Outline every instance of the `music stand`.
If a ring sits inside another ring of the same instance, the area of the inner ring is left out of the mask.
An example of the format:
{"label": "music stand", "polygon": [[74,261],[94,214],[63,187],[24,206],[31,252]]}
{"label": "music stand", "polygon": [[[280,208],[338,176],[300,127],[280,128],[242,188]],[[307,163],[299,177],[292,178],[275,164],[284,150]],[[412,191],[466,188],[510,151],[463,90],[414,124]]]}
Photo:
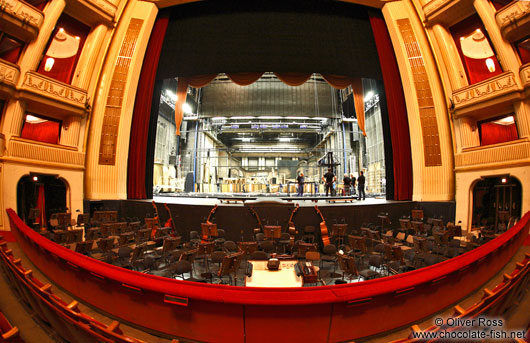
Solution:
{"label": "music stand", "polygon": [[266,239],[269,240],[277,240],[280,238],[281,232],[281,226],[277,226],[267,225],[263,227],[264,234]]}
{"label": "music stand", "polygon": [[337,247],[341,247],[343,244],[343,239],[346,235],[347,227],[348,229],[348,224],[332,224],[331,236],[335,238],[336,236],[337,246]]}
{"label": "music stand", "polygon": [[202,236],[208,236],[208,238],[213,237],[217,237],[218,235],[217,224],[213,223],[201,223],[201,232]]}
{"label": "music stand", "polygon": [[424,216],[424,211],[422,210],[413,210],[412,209],[411,214],[412,219],[419,220],[423,220]]}

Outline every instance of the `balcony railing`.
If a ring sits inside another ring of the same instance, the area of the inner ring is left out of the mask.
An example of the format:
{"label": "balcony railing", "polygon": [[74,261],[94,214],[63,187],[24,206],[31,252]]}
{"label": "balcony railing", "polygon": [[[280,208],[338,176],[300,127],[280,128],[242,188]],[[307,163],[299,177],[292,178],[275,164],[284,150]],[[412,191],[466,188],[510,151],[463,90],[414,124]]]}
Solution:
{"label": "balcony railing", "polygon": [[496,21],[504,38],[505,38],[509,41],[515,41],[527,36],[530,31],[530,1],[513,1],[513,2],[496,13]]}

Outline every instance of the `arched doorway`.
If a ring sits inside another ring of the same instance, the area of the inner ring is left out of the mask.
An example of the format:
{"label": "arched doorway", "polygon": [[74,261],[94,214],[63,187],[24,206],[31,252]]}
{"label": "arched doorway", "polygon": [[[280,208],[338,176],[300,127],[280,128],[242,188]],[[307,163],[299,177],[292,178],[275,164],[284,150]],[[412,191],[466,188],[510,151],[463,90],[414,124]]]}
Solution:
{"label": "arched doorway", "polygon": [[[17,213],[26,223],[31,224],[35,222],[40,222],[44,228],[48,226],[48,221],[52,213],[63,212],[67,211],[67,186],[64,181],[55,175],[37,174],[31,174],[22,177],[17,184]],[[31,209],[40,209],[40,218],[34,218],[30,215]]]}
{"label": "arched doorway", "polygon": [[508,175],[503,176],[485,177],[478,181],[473,188],[473,202],[472,227],[492,227],[497,230],[503,228],[512,219],[520,218],[521,213],[522,190],[520,181],[516,178]]}

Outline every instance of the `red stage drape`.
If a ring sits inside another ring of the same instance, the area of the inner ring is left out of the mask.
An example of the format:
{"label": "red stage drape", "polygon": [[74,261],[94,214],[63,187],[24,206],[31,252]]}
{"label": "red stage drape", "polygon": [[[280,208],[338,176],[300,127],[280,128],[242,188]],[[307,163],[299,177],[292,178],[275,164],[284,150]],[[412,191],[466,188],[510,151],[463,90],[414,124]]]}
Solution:
{"label": "red stage drape", "polygon": [[168,24],[169,22],[169,17],[166,16],[157,18],[151,36],[144,59],[137,91],[135,104],[134,108],[130,139],[128,165],[128,199],[142,199],[146,198],[145,180],[147,139],[151,113],[152,97],[159,58]]}
{"label": "red stage drape", "polygon": [[59,136],[59,132],[60,126],[59,122],[51,121],[47,121],[39,123],[31,123],[26,121],[24,124],[21,135],[21,138],[23,138],[43,142],[53,144],[58,144]]}
{"label": "red stage drape", "polygon": [[388,113],[391,133],[392,149],[394,160],[393,166],[394,174],[394,200],[412,200],[412,166],[410,136],[408,124],[408,120],[406,107],[401,80],[391,40],[384,20],[380,17],[370,14],[370,21],[375,40],[379,58],[387,101]]}
{"label": "red stage drape", "polygon": [[[364,124],[365,123],[364,112],[364,105],[362,85],[362,80],[339,75],[322,74],[322,77],[326,80],[328,84],[337,89],[343,89],[351,85],[354,91],[354,101],[359,127],[365,137],[366,135]],[[210,83],[218,74],[207,74],[205,75],[187,76],[179,77],[177,88],[177,98],[175,109],[176,135],[180,137],[180,128],[183,118],[183,111],[182,107],[186,100],[188,86],[199,88],[203,87]],[[242,72],[240,73],[230,73],[226,75],[235,83],[241,86],[247,86],[258,80],[264,74],[256,72]],[[312,73],[296,73],[274,73],[280,80],[290,86],[298,86],[304,83],[311,77]]]}
{"label": "red stage drape", "polygon": [[518,139],[518,135],[516,125],[515,123],[508,125],[497,124],[493,122],[488,122],[480,125],[481,131],[481,145],[488,145],[511,141]]}
{"label": "red stage drape", "polygon": [[242,72],[240,73],[228,73],[227,75],[230,79],[230,80],[238,85],[243,86],[247,86],[257,81],[263,74],[263,72]]}
{"label": "red stage drape", "polygon": [[36,218],[36,222],[40,224],[41,226],[46,228],[47,222],[46,218],[45,205],[45,192],[44,185],[39,185],[38,191],[37,204],[36,208],[40,210],[40,217]]}
{"label": "red stage drape", "polygon": [[284,83],[290,86],[299,86],[303,84],[312,77],[312,73],[301,73],[291,72],[277,73],[275,72],[276,77],[279,79]]}

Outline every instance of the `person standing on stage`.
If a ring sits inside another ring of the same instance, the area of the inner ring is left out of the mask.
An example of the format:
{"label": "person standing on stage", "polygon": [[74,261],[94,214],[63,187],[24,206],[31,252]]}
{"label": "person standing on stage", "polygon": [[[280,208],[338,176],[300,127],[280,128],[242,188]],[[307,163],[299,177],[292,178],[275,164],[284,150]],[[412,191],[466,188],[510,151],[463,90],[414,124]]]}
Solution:
{"label": "person standing on stage", "polygon": [[356,195],[356,179],[353,173],[352,173],[350,177],[351,182],[351,186],[350,191],[352,196]]}
{"label": "person standing on stage", "polygon": [[358,200],[361,200],[361,196],[362,196],[362,200],[365,200],[366,195],[365,194],[365,177],[363,171],[362,172],[361,170],[360,175],[357,180],[358,186],[358,191],[359,193]]}
{"label": "person standing on stage", "polygon": [[344,190],[343,195],[345,196],[349,196],[350,194],[351,180],[348,174],[346,173],[344,174],[343,183]]}
{"label": "person standing on stage", "polygon": [[303,192],[305,180],[303,172],[302,171],[298,177],[297,176],[298,190],[298,196],[303,196]]}
{"label": "person standing on stage", "polygon": [[328,196],[328,193],[331,193],[333,196],[333,184],[335,180],[336,182],[336,177],[332,171],[331,168],[328,168],[328,172],[323,176],[322,180],[325,181],[326,196]]}

